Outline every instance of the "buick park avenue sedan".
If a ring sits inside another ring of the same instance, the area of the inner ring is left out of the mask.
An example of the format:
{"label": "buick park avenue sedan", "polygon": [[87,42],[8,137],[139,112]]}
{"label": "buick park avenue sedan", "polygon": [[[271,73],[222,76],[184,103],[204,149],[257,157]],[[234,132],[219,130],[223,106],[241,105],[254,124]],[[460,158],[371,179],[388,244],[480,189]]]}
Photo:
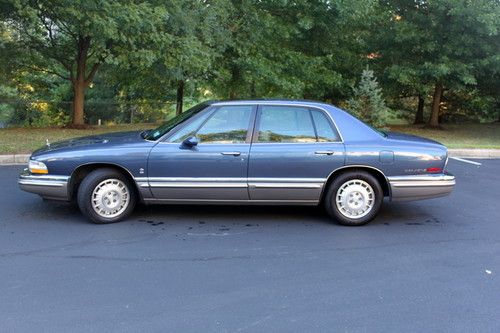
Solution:
{"label": "buick park avenue sedan", "polygon": [[153,130],[91,136],[50,144],[30,155],[29,168],[20,175],[19,185],[22,190],[38,194],[45,199],[76,201],[82,213],[94,223],[107,223],[122,220],[132,212],[136,202],[168,204],[239,204],[304,205],[323,205],[334,220],[345,225],[361,225],[367,223],[377,215],[384,197],[394,200],[415,200],[445,196],[451,192],[455,184],[454,176],[446,173],[447,149],[439,143],[419,137],[393,133],[379,132],[342,110],[327,104],[306,101],[252,100],[246,101],[213,101],[200,104]]}

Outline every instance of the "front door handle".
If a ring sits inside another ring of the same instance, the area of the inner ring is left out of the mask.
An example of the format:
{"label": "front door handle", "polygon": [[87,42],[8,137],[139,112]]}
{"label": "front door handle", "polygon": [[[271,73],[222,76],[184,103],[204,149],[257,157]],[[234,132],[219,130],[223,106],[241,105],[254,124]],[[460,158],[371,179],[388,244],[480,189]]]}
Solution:
{"label": "front door handle", "polygon": [[241,152],[233,151],[229,152],[221,152],[222,155],[226,155],[239,156],[241,155]]}
{"label": "front door handle", "polygon": [[324,151],[315,151],[315,154],[318,155],[333,155],[334,153],[334,151],[326,150]]}

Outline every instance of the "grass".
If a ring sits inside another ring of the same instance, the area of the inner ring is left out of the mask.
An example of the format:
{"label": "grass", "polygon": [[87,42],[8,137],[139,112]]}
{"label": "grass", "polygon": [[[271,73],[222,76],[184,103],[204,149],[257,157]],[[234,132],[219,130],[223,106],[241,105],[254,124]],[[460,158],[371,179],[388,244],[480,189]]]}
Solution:
{"label": "grass", "polygon": [[500,149],[500,123],[489,123],[487,124],[466,124],[444,125],[442,129],[430,129],[422,128],[422,126],[409,125],[403,126],[390,126],[391,130],[394,131],[421,136],[435,140],[445,145],[449,148],[493,148]]}
{"label": "grass", "polygon": [[0,154],[26,153],[30,153],[46,144],[47,138],[50,143],[67,139],[78,137],[111,132],[142,130],[155,127],[155,125],[149,124],[128,124],[126,125],[121,125],[94,127],[86,129],[47,128],[14,128],[0,129]]}
{"label": "grass", "polygon": [[[133,124],[131,125],[122,125],[95,127],[88,129],[41,128],[18,128],[0,129],[0,154],[26,153],[30,153],[36,149],[44,146],[47,138],[52,143],[58,141],[71,138],[102,133],[111,132],[148,129],[156,126],[151,124]],[[475,124],[445,125],[443,130],[439,130],[423,129],[422,126],[400,125],[390,126],[391,130],[426,137],[440,142],[451,148],[495,148],[500,149],[500,123],[493,124]]]}

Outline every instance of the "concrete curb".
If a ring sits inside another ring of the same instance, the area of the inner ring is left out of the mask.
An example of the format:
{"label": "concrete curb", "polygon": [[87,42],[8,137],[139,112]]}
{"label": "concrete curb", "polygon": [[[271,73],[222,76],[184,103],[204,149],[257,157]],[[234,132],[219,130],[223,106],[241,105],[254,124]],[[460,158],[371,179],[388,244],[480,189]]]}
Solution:
{"label": "concrete curb", "polygon": [[500,158],[500,149],[449,149],[449,156],[453,157],[470,158],[478,158],[485,159],[496,158]]}
{"label": "concrete curb", "polygon": [[30,154],[9,154],[7,155],[0,155],[0,165],[19,164],[25,164],[29,161]]}
{"label": "concrete curb", "polygon": [[[449,149],[449,156],[452,157],[470,158],[489,159],[500,158],[500,149]],[[29,161],[30,154],[8,154],[6,155],[0,155],[0,165],[8,165],[25,164]]]}

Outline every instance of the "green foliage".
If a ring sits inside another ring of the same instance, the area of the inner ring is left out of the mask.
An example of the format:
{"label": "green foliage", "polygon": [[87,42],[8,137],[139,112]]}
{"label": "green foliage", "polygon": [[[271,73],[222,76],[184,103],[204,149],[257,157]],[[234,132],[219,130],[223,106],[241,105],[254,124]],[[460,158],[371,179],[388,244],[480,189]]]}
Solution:
{"label": "green foliage", "polygon": [[388,104],[409,119],[413,119],[419,96],[425,99],[425,114],[429,114],[433,90],[438,83],[444,86],[440,120],[453,121],[460,119],[487,121],[500,118],[500,2],[496,0],[294,0],[0,0],[0,121],[36,126],[61,124],[71,118],[76,86],[86,92],[85,121],[94,125],[100,118],[103,122],[158,121],[172,116],[175,111],[173,104],[179,86],[183,86],[186,104],[192,104],[204,99],[281,97],[315,99],[342,105],[347,103],[365,119],[376,125],[386,122],[385,105],[377,81],[368,77],[354,90],[360,72],[369,65],[378,75]]}
{"label": "green foliage", "polygon": [[348,102],[348,107],[349,111],[362,120],[376,127],[383,127],[387,125],[387,120],[389,116],[389,110],[382,95],[382,91],[372,70],[368,69],[363,70],[359,84],[354,89],[354,95]]}
{"label": "green foliage", "polygon": [[[420,95],[430,99],[435,84],[442,84],[445,89],[445,94],[463,91],[483,85],[487,76],[489,82],[500,81],[500,3],[496,0],[388,0],[380,3],[379,24],[384,32],[375,34],[370,44],[371,51],[380,55],[374,62],[384,73],[384,82],[395,97]],[[499,90],[489,92],[482,87],[483,94],[487,94],[498,100]],[[494,114],[494,109],[489,110]]]}

